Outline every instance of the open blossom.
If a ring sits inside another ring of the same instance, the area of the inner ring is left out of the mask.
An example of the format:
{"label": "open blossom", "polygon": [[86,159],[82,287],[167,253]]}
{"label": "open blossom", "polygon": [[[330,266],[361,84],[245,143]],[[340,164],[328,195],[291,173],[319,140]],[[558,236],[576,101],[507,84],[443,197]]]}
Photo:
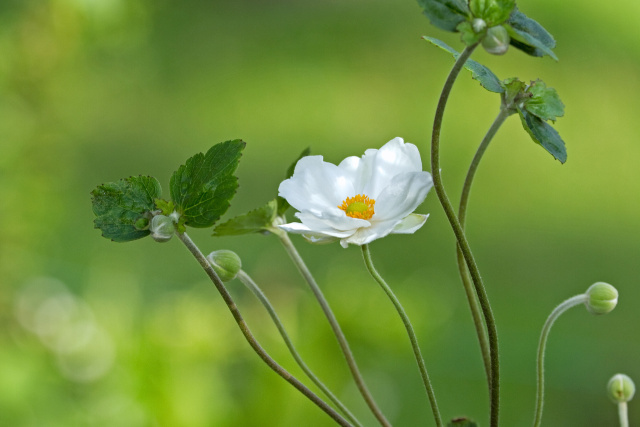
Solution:
{"label": "open blossom", "polygon": [[404,142],[402,138],[395,138],[379,149],[368,149],[362,157],[348,157],[337,166],[324,161],[322,156],[304,156],[296,165],[293,176],[279,184],[279,195],[298,211],[295,215],[300,221],[279,226],[287,232],[301,234],[311,242],[318,243],[340,240],[341,245],[346,248],[350,244],[363,245],[392,233],[412,234],[425,223],[428,215],[413,214],[414,210],[422,203],[433,184],[431,175],[423,170],[419,151],[415,145]]}

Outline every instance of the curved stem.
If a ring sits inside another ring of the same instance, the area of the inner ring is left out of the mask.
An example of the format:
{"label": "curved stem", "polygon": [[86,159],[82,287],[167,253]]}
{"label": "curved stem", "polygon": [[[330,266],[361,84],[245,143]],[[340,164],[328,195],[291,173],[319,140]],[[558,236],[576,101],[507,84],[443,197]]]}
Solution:
{"label": "curved stem", "polygon": [[440,171],[439,150],[441,127],[446,104],[454,82],[467,59],[468,59],[478,44],[467,47],[458,57],[445,83],[437,106],[432,133],[431,156],[432,175],[437,195],[453,230],[468,267],[483,313],[487,328],[490,349],[491,369],[491,381],[489,381],[490,393],[490,427],[497,427],[499,420],[499,360],[497,331],[494,318],[478,268],[462,228],[444,188]]}
{"label": "curved stem", "polygon": [[628,414],[627,406],[627,402],[619,402],[618,406],[618,410],[620,423],[620,427],[629,427]]}
{"label": "curved stem", "polygon": [[269,367],[284,379],[291,384],[326,413],[341,426],[348,427],[353,426],[338,413],[270,357],[257,341],[251,332],[248,326],[242,317],[234,301],[221,280],[210,265],[206,258],[195,244],[186,233],[177,233],[178,237],[192,254],[203,268],[221,295],[232,314],[241,331],[252,348]]}
{"label": "curved stem", "polygon": [[271,231],[279,237],[282,244],[301,274],[308,284],[321,307],[330,324],[344,356],[353,378],[360,392],[371,411],[382,426],[392,427],[381,411],[367,387],[357,365],[345,336],[340,327],[334,314],[320,289],[308,268],[300,256],[290,239],[287,233],[280,229]]}
{"label": "curved stem", "polygon": [[570,308],[585,302],[589,297],[585,294],[580,294],[566,300],[556,307],[548,317],[543,327],[540,338],[537,356],[537,384],[536,407],[534,422],[534,427],[540,427],[543,408],[544,394],[544,357],[547,339],[552,326],[558,317]]}
{"label": "curved stem", "polygon": [[261,289],[245,271],[240,270],[237,277],[258,299],[266,309],[272,319],[291,354],[299,366],[313,383],[334,403],[351,423],[358,427],[363,426],[348,409],[310,369],[303,360],[297,351],[271,303]]}
{"label": "curved stem", "polygon": [[[462,280],[473,319],[480,346],[487,378],[489,385],[491,382],[491,362],[488,338],[485,325],[481,315],[471,278],[468,272],[464,257],[459,245],[457,245],[457,261],[460,276]],[[458,219],[463,230],[465,226],[466,214],[470,192],[474,177],[480,162],[488,146],[492,139],[506,119],[510,114],[506,108],[501,108],[499,113],[483,139],[475,154],[467,173],[462,190],[458,213]]]}
{"label": "curved stem", "polygon": [[441,417],[436,400],[434,391],[430,382],[424,360],[422,356],[414,330],[409,318],[400,302],[391,289],[374,267],[369,247],[366,243],[362,247],[362,251],[365,264],[371,275],[379,284],[392,302],[401,318],[409,337],[415,358],[418,365],[436,423],[438,427],[443,426]]}

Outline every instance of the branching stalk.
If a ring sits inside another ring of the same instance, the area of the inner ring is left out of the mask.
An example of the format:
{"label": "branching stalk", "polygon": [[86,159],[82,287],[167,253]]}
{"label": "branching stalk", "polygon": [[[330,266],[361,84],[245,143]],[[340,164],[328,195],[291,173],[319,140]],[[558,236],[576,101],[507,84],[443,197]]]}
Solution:
{"label": "branching stalk", "polygon": [[284,379],[291,384],[326,413],[338,424],[345,427],[353,426],[330,406],[320,398],[271,358],[265,350],[259,344],[251,332],[248,326],[242,317],[235,303],[223,283],[200,250],[186,233],[177,233],[177,236],[196,259],[207,274],[221,295],[232,314],[241,331],[252,348],[269,367]]}
{"label": "branching stalk", "polygon": [[258,299],[266,309],[272,319],[291,354],[299,366],[313,383],[332,401],[352,424],[358,427],[362,427],[362,425],[350,411],[329,389],[313,372],[304,361],[296,349],[278,316],[274,308],[265,294],[255,282],[245,271],[240,270],[237,277]]}
{"label": "branching stalk", "polygon": [[439,99],[435,115],[432,133],[431,154],[431,164],[435,190],[456,237],[458,243],[468,267],[485,320],[489,341],[491,365],[491,378],[489,382],[490,392],[490,427],[498,427],[499,419],[499,392],[500,386],[499,373],[498,337],[494,318],[478,268],[463,230],[457,217],[454,209],[445,191],[442,181],[440,170],[439,147],[442,122],[447,101],[454,83],[465,62],[471,55],[478,44],[466,47],[457,59],[448,76]]}
{"label": "branching stalk", "polygon": [[386,427],[390,427],[391,425],[378,406],[366,385],[344,334],[334,314],[320,289],[308,268],[300,256],[290,239],[287,233],[278,229],[273,229],[272,232],[278,236],[288,254],[309,286],[321,307],[331,327],[338,342],[357,387],[371,411],[381,425]]}
{"label": "branching stalk", "polygon": [[402,320],[409,337],[416,362],[417,362],[426,392],[429,400],[437,427],[443,427],[442,419],[438,407],[434,392],[429,378],[424,360],[412,325],[409,318],[400,302],[392,290],[375,268],[371,256],[369,245],[362,245],[362,251],[365,264],[371,275],[382,288],[393,304]]}

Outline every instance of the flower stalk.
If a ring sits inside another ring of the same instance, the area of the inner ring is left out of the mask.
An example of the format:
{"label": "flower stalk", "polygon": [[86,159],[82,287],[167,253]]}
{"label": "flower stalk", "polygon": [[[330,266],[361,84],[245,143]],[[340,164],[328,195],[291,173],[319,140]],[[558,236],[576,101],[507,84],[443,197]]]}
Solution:
{"label": "flower stalk", "polygon": [[402,320],[410,340],[415,359],[420,371],[423,383],[429,400],[436,424],[439,427],[443,426],[442,420],[434,393],[421,352],[412,324],[402,305],[392,290],[375,268],[370,252],[369,245],[362,245],[362,251],[365,264],[369,272],[374,279],[381,287],[393,304]]}
{"label": "flower stalk", "polygon": [[480,273],[461,225],[444,188],[440,171],[439,147],[442,124],[445,108],[454,83],[463,66],[478,45],[477,43],[466,48],[457,59],[446,80],[437,105],[432,133],[431,146],[431,163],[434,186],[439,199],[456,237],[457,242],[467,264],[484,317],[488,333],[491,367],[491,377],[489,382],[490,394],[490,427],[497,427],[499,422],[499,362],[497,329],[493,315]]}
{"label": "flower stalk", "polygon": [[353,426],[336,411],[281,366],[273,359],[269,355],[260,345],[255,338],[243,318],[231,296],[221,280],[211,266],[209,262],[200,250],[186,233],[176,233],[178,237],[195,258],[207,274],[222,297],[234,318],[244,336],[252,348],[265,363],[275,372],[298,390],[332,418],[338,424],[345,427]]}
{"label": "flower stalk", "polygon": [[290,257],[309,286],[321,307],[334,333],[357,387],[372,413],[381,425],[387,427],[391,427],[391,425],[382,412],[368,389],[356,363],[355,359],[344,334],[334,314],[310,271],[299,254],[286,232],[280,229],[274,228],[270,230],[278,236],[283,246]]}
{"label": "flower stalk", "polygon": [[622,402],[618,403],[618,412],[620,424],[620,427],[629,427],[628,414],[627,402]]}
{"label": "flower stalk", "polygon": [[296,349],[274,308],[265,294],[250,276],[243,270],[239,270],[237,277],[258,299],[266,309],[284,341],[292,356],[300,368],[304,371],[307,376],[334,404],[354,426],[361,427],[363,426],[350,411],[312,371],[304,361]]}
{"label": "flower stalk", "polygon": [[617,404],[620,427],[629,427],[627,402],[631,400],[635,393],[635,385],[632,379],[628,376],[624,374],[615,374],[609,381],[607,385],[607,389],[610,399]]}
{"label": "flower stalk", "polygon": [[571,308],[575,306],[586,302],[588,298],[587,294],[580,294],[566,300],[556,307],[548,317],[543,327],[540,338],[537,355],[537,384],[536,405],[534,423],[534,427],[539,427],[541,422],[544,399],[544,358],[547,339],[551,328],[559,316]]}

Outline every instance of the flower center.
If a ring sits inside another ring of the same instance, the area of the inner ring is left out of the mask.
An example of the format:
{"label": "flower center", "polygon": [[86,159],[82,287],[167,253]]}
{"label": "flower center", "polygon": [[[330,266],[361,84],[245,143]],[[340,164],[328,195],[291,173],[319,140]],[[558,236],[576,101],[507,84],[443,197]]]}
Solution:
{"label": "flower center", "polygon": [[368,196],[359,194],[353,197],[349,197],[343,201],[341,205],[337,206],[342,210],[345,211],[346,215],[353,218],[364,219],[370,219],[374,214],[375,199],[370,199]]}

